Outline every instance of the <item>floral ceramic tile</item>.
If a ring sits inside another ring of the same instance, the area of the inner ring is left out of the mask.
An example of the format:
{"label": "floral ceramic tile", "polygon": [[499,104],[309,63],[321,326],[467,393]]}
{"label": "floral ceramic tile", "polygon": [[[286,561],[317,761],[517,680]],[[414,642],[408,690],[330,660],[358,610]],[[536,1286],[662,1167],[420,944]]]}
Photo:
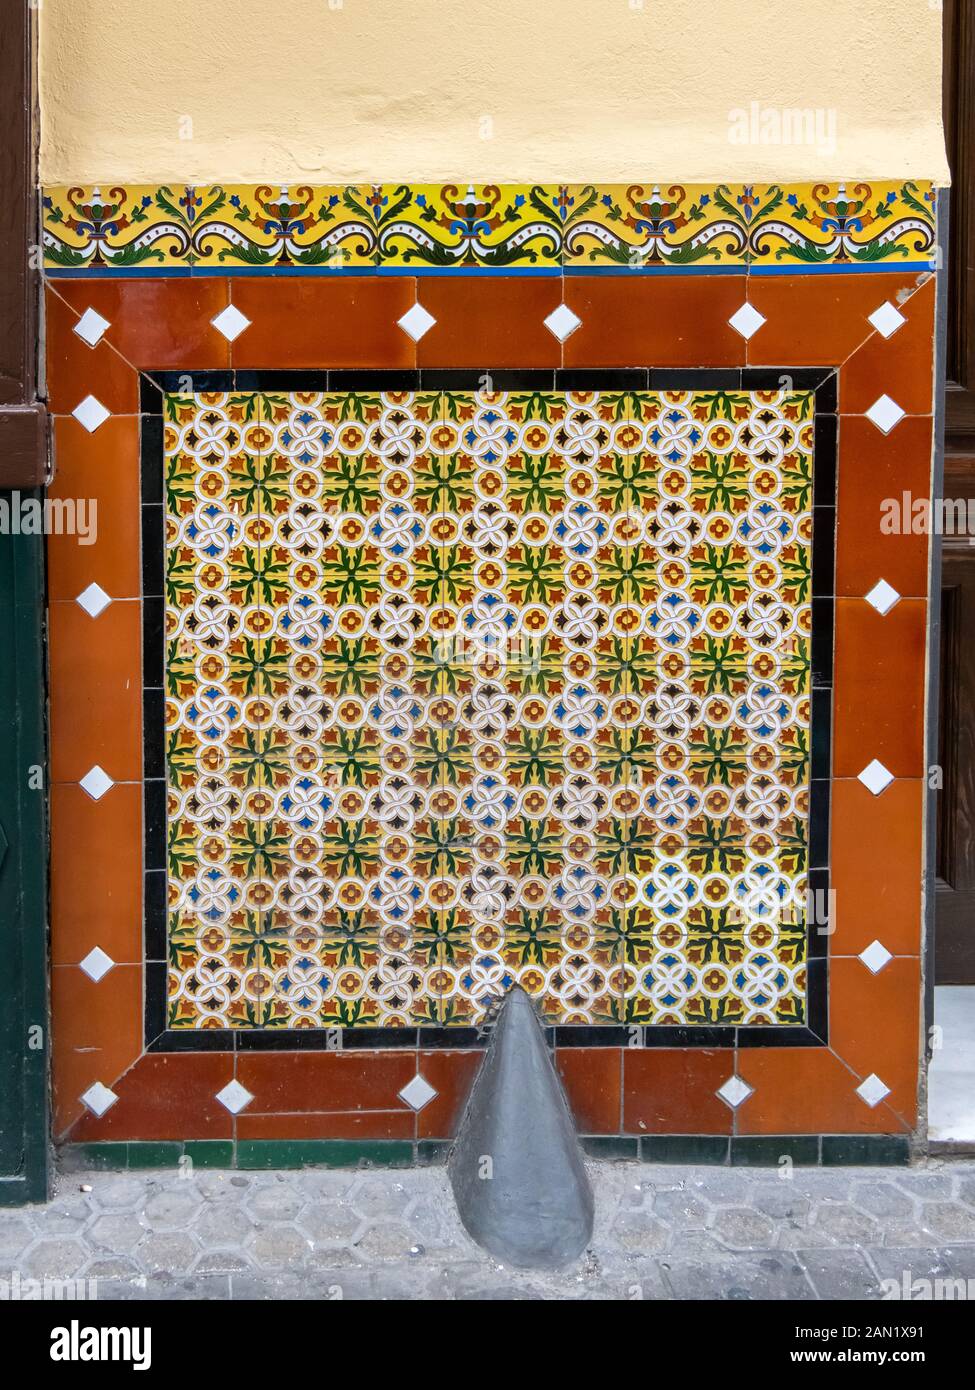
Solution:
{"label": "floral ceramic tile", "polygon": [[813,395],[808,392],[349,393],[308,391],[166,396],[169,840],[171,1027],[253,1028],[476,1024],[516,981],[535,998],[547,1020],[564,1024],[775,1024],[803,1022],[809,751],[809,573]]}
{"label": "floral ceramic tile", "polygon": [[789,185],[685,184],[653,180],[631,185],[376,184],[372,185],[172,185],[48,188],[43,194],[43,237],[46,265],[52,272],[273,270],[362,273],[369,270],[559,274],[566,269],[703,270],[750,266],[760,269],[931,267],[934,253],[935,189],[926,182],[860,182]]}

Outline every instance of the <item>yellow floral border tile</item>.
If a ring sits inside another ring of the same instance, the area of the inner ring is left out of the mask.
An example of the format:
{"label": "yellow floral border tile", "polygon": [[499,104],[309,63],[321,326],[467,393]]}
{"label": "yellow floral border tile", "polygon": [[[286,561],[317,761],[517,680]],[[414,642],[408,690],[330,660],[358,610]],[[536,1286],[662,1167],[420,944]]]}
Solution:
{"label": "yellow floral border tile", "polygon": [[899,181],[802,184],[681,184],[664,182],[621,185],[539,185],[391,184],[335,186],[311,185],[149,185],[48,188],[43,194],[43,244],[46,269],[55,274],[214,272],[222,271],[555,274],[601,270],[638,271],[749,269],[756,273],[826,269],[933,268],[936,190],[930,182]]}

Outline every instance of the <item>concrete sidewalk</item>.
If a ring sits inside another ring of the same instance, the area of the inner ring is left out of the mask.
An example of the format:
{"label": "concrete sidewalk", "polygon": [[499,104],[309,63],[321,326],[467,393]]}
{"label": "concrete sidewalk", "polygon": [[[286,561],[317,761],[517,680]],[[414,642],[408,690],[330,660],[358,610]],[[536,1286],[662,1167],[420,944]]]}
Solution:
{"label": "concrete sidewalk", "polygon": [[445,1169],[242,1172],[213,1170],[61,1173],[55,1198],[45,1206],[0,1211],[0,1277],[21,1290],[26,1279],[97,1279],[97,1299],[521,1299],[878,1299],[886,1279],[905,1286],[933,1279],[969,1280],[975,1298],[975,1162],[931,1162],[922,1168],[796,1169],[788,1181],[771,1169],[683,1168],[623,1163],[588,1163],[596,1198],[596,1223],[591,1248],[576,1264],[558,1275],[514,1272],[484,1255],[458,1226]]}

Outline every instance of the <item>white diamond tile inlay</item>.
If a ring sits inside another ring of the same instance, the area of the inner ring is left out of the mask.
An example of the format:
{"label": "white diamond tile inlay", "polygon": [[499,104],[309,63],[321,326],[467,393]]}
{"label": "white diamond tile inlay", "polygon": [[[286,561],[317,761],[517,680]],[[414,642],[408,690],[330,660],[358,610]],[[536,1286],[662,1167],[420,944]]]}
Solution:
{"label": "white diamond tile inlay", "polygon": [[76,601],[92,618],[97,618],[112,601],[110,597],[98,584],[93,582],[82,593],[77,596]]}
{"label": "white diamond tile inlay", "polygon": [[80,785],[96,802],[114,785],[113,781],[97,763],[80,781]]}
{"label": "white diamond tile inlay", "polygon": [[96,945],[80,963],[80,967],[93,981],[98,982],[112,969],[115,963],[109,954]]}
{"label": "white diamond tile inlay", "polygon": [[93,395],[89,395],[75,408],[72,414],[90,433],[94,433],[110,416],[111,412]]}
{"label": "white diamond tile inlay", "polygon": [[890,302],[886,301],[868,317],[868,321],[886,338],[890,338],[907,320]]}
{"label": "white diamond tile inlay", "polygon": [[253,1099],[253,1095],[242,1085],[235,1078],[216,1094],[216,1099],[235,1115],[244,1109]]}
{"label": "white diamond tile inlay", "polygon": [[211,320],[212,326],[226,338],[228,342],[233,342],[250,326],[251,322],[241,311],[231,304],[222,311]]}
{"label": "white diamond tile inlay", "polygon": [[890,1090],[876,1074],[871,1073],[856,1089],[857,1093],[869,1107],[873,1108],[889,1094]]}
{"label": "white diamond tile inlay", "polygon": [[870,408],[866,411],[866,415],[882,433],[889,434],[905,415],[905,411],[890,397],[885,394],[878,398]]}
{"label": "white diamond tile inlay", "polygon": [[419,1111],[431,1101],[438,1093],[423,1076],[418,1073],[398,1093],[399,1097],[415,1111]]}
{"label": "white diamond tile inlay", "polygon": [[858,780],[872,792],[875,796],[880,794],[894,780],[894,776],[889,771],[879,760],[873,759],[858,775]]}
{"label": "white diamond tile inlay", "polygon": [[90,306],[74,326],[73,331],[87,344],[91,347],[96,346],[111,323]]}
{"label": "white diamond tile inlay", "polygon": [[886,615],[900,599],[900,594],[888,583],[881,578],[865,597],[867,602],[871,604],[882,616]]}
{"label": "white diamond tile inlay", "polygon": [[873,974],[877,974],[892,959],[892,955],[880,941],[876,939],[860,953],[859,958],[863,963]]}
{"label": "white diamond tile inlay", "polygon": [[416,302],[398,321],[398,326],[415,341],[419,341],[436,323],[436,318],[420,304]]}
{"label": "white diamond tile inlay", "polygon": [[718,1089],[717,1094],[733,1109],[737,1109],[753,1092],[753,1088],[746,1083],[738,1075],[733,1075]]}
{"label": "white diamond tile inlay", "polygon": [[563,302],[544,319],[544,325],[560,342],[564,342],[582,323],[581,318],[567,305]]}
{"label": "white diamond tile inlay", "polygon": [[79,1097],[84,1105],[99,1118],[106,1113],[117,1100],[117,1095],[100,1082],[96,1082]]}
{"label": "white diamond tile inlay", "polygon": [[749,303],[745,303],[727,322],[745,339],[749,340],[766,321],[765,317]]}

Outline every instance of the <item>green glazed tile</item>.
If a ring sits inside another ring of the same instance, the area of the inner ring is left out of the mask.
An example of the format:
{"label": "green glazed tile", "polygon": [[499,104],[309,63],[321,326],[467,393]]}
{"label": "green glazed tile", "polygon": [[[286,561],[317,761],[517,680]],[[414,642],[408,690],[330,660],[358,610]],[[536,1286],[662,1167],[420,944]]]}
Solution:
{"label": "green glazed tile", "polygon": [[192,1160],[194,1166],[206,1168],[231,1168],[234,1163],[234,1145],[232,1141],[188,1141],[183,1146],[183,1153]]}
{"label": "green glazed tile", "polygon": [[849,1136],[823,1135],[822,1140],[822,1162],[824,1166],[865,1165],[890,1166],[902,1166],[908,1164],[910,1157],[909,1141],[906,1136],[890,1135],[855,1135]]}
{"label": "green glazed tile", "polygon": [[728,1163],[729,1141],[728,1136],[659,1135],[641,1136],[640,1143],[640,1155],[643,1161],[666,1164],[691,1164],[724,1165]]}
{"label": "green glazed tile", "polygon": [[182,1142],[129,1142],[127,1146],[127,1159],[126,1166],[131,1169],[168,1168],[177,1167],[183,1150]]}
{"label": "green glazed tile", "polygon": [[407,1167],[413,1165],[413,1144],[403,1141],[374,1141],[366,1142],[335,1140],[286,1141],[268,1140],[264,1141],[239,1141],[237,1147],[237,1167],[255,1169],[295,1168],[316,1166],[339,1167]]}
{"label": "green glazed tile", "polygon": [[580,1138],[581,1147],[586,1155],[593,1158],[607,1160],[638,1160],[640,1140],[636,1137],[614,1136],[585,1136]]}
{"label": "green glazed tile", "polygon": [[818,1166],[820,1161],[819,1136],[755,1136],[733,1137],[731,1141],[731,1166],[779,1167],[783,1157],[788,1157],[794,1166]]}

